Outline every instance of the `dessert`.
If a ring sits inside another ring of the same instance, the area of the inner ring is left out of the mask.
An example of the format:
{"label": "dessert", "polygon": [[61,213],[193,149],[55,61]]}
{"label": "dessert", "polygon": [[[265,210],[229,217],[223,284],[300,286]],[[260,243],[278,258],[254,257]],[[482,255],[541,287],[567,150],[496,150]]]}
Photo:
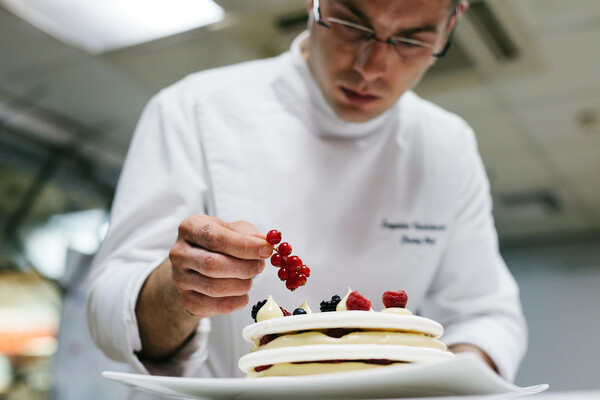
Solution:
{"label": "dessert", "polygon": [[336,295],[331,300],[322,302],[320,306],[321,312],[314,314],[305,302],[291,313],[276,304],[272,296],[253,306],[252,315],[256,322],[246,327],[242,333],[244,339],[252,344],[250,353],[240,358],[238,365],[249,377],[308,375],[348,371],[414,363],[434,362],[453,357],[444,343],[439,340],[443,333],[443,327],[435,321],[415,315],[405,308],[407,297],[404,291],[385,292],[382,298],[385,308],[378,312],[372,310],[370,299],[350,289],[343,299]]}

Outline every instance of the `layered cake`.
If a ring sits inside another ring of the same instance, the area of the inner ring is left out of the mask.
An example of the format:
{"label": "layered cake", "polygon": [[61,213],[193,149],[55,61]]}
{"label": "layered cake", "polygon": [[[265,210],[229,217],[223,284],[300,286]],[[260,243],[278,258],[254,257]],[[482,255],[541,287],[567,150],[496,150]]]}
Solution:
{"label": "layered cake", "polygon": [[321,302],[319,313],[313,313],[305,302],[291,313],[277,305],[272,296],[254,305],[252,315],[256,322],[246,327],[242,333],[244,339],[252,344],[250,352],[239,359],[239,367],[248,377],[291,376],[331,373],[414,363],[437,362],[454,356],[440,339],[444,329],[437,321],[414,315],[405,307],[407,297],[404,291],[384,293],[382,297],[385,308],[375,312],[371,307],[371,301],[357,292],[349,289],[345,297],[333,296],[331,300]]}

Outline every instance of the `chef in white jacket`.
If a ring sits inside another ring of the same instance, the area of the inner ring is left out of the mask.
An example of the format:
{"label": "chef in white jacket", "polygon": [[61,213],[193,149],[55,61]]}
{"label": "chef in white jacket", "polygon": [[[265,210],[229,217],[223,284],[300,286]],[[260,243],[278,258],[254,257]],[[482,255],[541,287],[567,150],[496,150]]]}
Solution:
{"label": "chef in white jacket", "polygon": [[[137,127],[118,186],[112,210],[110,231],[96,258],[88,287],[87,318],[94,341],[112,359],[132,364],[140,372],[168,375],[218,377],[243,376],[236,363],[250,348],[241,338],[241,329],[251,322],[250,307],[271,293],[280,305],[292,310],[306,300],[313,309],[335,294],[344,295],[348,286],[373,300],[375,310],[383,291],[403,289],[410,295],[407,307],[445,325],[444,340],[454,352],[469,351],[479,355],[502,376],[512,381],[526,347],[526,328],[520,306],[518,288],[500,256],[491,211],[489,188],[472,130],[462,119],[418,97],[411,91],[434,61],[446,51],[453,27],[468,6],[460,0],[308,0],[309,29],[294,41],[289,51],[278,57],[194,74],[157,94],[148,104]],[[277,228],[312,271],[306,285],[290,293],[267,260],[274,248],[265,241],[265,232]]]}

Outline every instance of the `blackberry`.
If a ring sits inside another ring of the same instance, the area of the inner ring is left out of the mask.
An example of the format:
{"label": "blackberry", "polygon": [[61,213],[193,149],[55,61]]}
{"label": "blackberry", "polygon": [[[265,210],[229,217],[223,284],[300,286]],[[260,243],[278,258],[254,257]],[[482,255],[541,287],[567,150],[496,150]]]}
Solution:
{"label": "blackberry", "polygon": [[330,301],[322,301],[320,304],[320,308],[321,312],[326,312],[335,311],[338,304],[341,300],[340,296],[338,295],[333,295]]}
{"label": "blackberry", "polygon": [[293,311],[293,315],[298,315],[307,314],[306,310],[305,310],[301,308],[297,308]]}
{"label": "blackberry", "polygon": [[260,309],[267,301],[266,299],[261,301],[260,301],[252,307],[251,316],[254,321],[257,322],[257,314]]}

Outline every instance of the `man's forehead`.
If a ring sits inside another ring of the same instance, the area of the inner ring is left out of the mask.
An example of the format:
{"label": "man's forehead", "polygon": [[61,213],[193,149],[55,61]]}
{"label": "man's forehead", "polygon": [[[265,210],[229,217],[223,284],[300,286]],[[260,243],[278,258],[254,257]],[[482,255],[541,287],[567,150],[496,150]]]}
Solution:
{"label": "man's forehead", "polygon": [[397,23],[410,26],[427,25],[431,31],[447,16],[450,9],[451,0],[321,0],[322,4],[326,1],[333,5],[347,10],[355,15],[370,25],[375,25],[382,23],[391,27]]}
{"label": "man's forehead", "polygon": [[455,1],[453,0],[320,0],[323,1],[329,1],[340,4],[354,10],[365,12],[362,10],[379,9],[421,9],[426,10],[437,9],[442,10],[451,9]]}

